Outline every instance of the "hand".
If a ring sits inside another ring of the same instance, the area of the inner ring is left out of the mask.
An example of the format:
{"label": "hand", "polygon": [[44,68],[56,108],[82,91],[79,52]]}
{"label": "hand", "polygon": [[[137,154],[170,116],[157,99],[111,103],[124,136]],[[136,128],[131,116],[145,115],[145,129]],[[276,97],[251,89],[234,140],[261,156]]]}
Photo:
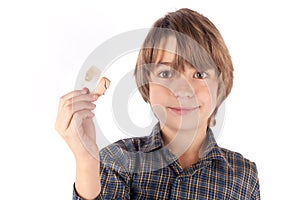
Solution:
{"label": "hand", "polygon": [[66,142],[70,148],[74,155],[76,160],[81,160],[93,158],[98,160],[98,153],[99,149],[96,143],[96,136],[95,127],[93,121],[94,114],[92,111],[96,106],[93,102],[98,99],[98,95],[90,93],[88,89],[84,87],[84,89],[71,92],[61,97],[60,100],[58,112],[55,125],[56,129]]}

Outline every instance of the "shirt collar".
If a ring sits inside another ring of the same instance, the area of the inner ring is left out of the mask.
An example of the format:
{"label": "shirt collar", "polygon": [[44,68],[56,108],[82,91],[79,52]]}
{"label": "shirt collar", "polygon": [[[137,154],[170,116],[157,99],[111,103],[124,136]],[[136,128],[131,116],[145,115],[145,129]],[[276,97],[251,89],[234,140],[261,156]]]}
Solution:
{"label": "shirt collar", "polygon": [[159,122],[153,127],[153,128],[150,135],[146,137],[145,145],[143,147],[144,152],[149,153],[147,152],[151,152],[155,150],[163,147],[162,137],[161,134],[161,130]]}
{"label": "shirt collar", "polygon": [[216,160],[220,161],[224,163],[231,169],[232,169],[231,165],[230,164],[226,158],[225,154],[222,149],[218,146],[216,141],[214,137],[213,131],[209,128],[208,127],[204,146],[204,152],[202,155],[202,159],[207,161],[211,161]]}
{"label": "shirt collar", "polygon": [[[207,129],[206,138],[204,144],[204,152],[201,157],[201,160],[206,161],[212,161],[216,160],[220,161],[224,163],[230,168],[232,169],[232,168],[225,155],[221,148],[218,146],[214,137],[213,131],[209,128]],[[163,143],[162,139],[161,130],[159,122],[153,127],[151,134],[146,138],[145,144],[143,148],[144,152],[146,153],[154,151],[163,147]]]}

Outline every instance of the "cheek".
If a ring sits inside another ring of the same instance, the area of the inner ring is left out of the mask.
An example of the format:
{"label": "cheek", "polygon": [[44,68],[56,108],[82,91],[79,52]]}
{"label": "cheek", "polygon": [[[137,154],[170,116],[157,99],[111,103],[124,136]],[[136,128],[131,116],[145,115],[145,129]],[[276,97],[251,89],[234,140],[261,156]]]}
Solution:
{"label": "cheek", "polygon": [[149,99],[152,110],[155,115],[159,120],[160,122],[164,124],[166,122],[167,118],[167,114],[165,108],[166,104],[167,106],[167,102],[166,100],[168,99],[167,96],[169,93],[169,91],[164,87],[156,84],[150,83],[149,86]]}
{"label": "cheek", "polygon": [[216,106],[217,100],[217,84],[208,83],[206,86],[202,87],[198,87],[196,91],[197,96],[196,94],[198,100],[203,107],[208,110],[214,110]]}
{"label": "cheek", "polygon": [[149,86],[149,98],[151,105],[157,105],[155,104],[164,105],[166,101],[169,98],[166,98],[169,93],[170,93],[168,89],[167,88],[160,85],[154,83],[150,83]]}
{"label": "cheek", "polygon": [[216,106],[217,102],[217,95],[218,87],[218,83],[213,82],[215,83],[211,84],[210,85],[209,89],[211,96],[210,94],[211,98],[211,104],[215,106],[214,107]]}

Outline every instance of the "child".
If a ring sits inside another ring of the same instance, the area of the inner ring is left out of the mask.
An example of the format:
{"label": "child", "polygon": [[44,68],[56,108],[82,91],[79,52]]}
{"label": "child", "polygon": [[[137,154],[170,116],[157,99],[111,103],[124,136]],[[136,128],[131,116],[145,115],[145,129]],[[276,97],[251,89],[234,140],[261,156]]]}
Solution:
{"label": "child", "polygon": [[169,13],[155,22],[149,32],[139,53],[135,71],[135,76],[138,87],[143,99],[151,105],[152,110],[159,121],[149,136],[124,139],[114,143],[100,150],[100,155],[95,138],[95,129],[92,119],[94,115],[92,111],[95,107],[93,102],[97,100],[98,96],[89,92],[86,88],[72,92],[61,97],[56,125],[56,129],[62,136],[74,154],[76,162],[76,178],[74,186],[73,199],[260,199],[259,185],[256,164],[244,158],[241,154],[222,148],[217,145],[210,127],[215,125],[215,116],[220,105],[231,91],[233,79],[233,69],[230,55],[224,42],[217,28],[204,16],[190,9],[182,9]]}

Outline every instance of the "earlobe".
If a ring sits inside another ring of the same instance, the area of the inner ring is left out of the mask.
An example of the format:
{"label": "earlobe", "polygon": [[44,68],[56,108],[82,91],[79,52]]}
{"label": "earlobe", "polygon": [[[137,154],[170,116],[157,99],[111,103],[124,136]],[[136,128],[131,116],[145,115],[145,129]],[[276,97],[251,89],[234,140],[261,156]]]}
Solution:
{"label": "earlobe", "polygon": [[214,127],[216,124],[216,118],[215,117],[217,113],[218,109],[219,108],[215,108],[215,110],[214,111],[208,119],[208,126],[210,127]]}
{"label": "earlobe", "polygon": [[210,127],[214,127],[216,125],[216,121],[215,116],[211,116],[208,120],[208,126]]}

